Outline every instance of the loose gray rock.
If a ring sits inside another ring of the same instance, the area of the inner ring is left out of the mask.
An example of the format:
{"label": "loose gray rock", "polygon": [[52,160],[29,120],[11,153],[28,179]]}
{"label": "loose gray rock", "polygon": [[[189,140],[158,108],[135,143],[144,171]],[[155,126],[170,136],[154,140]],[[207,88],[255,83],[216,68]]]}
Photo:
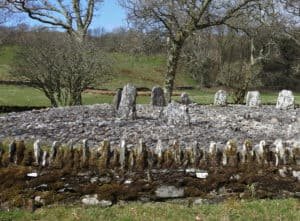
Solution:
{"label": "loose gray rock", "polygon": [[258,91],[250,91],[247,93],[246,100],[246,105],[250,107],[257,107],[261,106],[261,101],[260,92]]}
{"label": "loose gray rock", "polygon": [[161,107],[166,105],[165,97],[164,96],[164,92],[162,88],[160,87],[153,87],[151,94],[151,105],[154,106],[159,106]]}
{"label": "loose gray rock", "polygon": [[136,119],[136,102],[137,92],[136,88],[132,85],[131,84],[127,84],[123,89],[120,104],[118,110],[118,114],[120,118],[130,120]]}
{"label": "loose gray rock", "polygon": [[293,91],[287,90],[282,90],[279,94],[277,101],[276,108],[279,109],[287,110],[288,109],[294,109],[295,107],[295,101],[294,96],[292,92]]}
{"label": "loose gray rock", "polygon": [[161,198],[177,198],[184,197],[184,188],[178,188],[174,186],[161,186],[157,188],[155,192],[156,196],[156,197]]}
{"label": "loose gray rock", "polygon": [[100,201],[96,198],[98,198],[98,195],[96,194],[92,195],[85,195],[83,199],[82,198],[82,202],[85,206],[86,205],[90,206],[99,205]]}
{"label": "loose gray rock", "polygon": [[227,104],[227,99],[228,95],[226,91],[222,90],[220,90],[215,94],[214,99],[214,105],[219,106],[226,106]]}
{"label": "loose gray rock", "polygon": [[113,106],[116,111],[120,108],[119,107],[121,101],[122,93],[122,89],[120,88],[118,89],[117,89],[116,93],[113,99]]}
{"label": "loose gray rock", "polygon": [[192,101],[190,99],[188,94],[184,92],[184,93],[181,94],[180,102],[181,104],[188,105],[192,103]]}
{"label": "loose gray rock", "polygon": [[169,103],[163,113],[163,116],[166,120],[168,125],[181,125],[186,126],[190,125],[190,119],[189,110],[187,106],[176,103],[174,101],[170,103]]}

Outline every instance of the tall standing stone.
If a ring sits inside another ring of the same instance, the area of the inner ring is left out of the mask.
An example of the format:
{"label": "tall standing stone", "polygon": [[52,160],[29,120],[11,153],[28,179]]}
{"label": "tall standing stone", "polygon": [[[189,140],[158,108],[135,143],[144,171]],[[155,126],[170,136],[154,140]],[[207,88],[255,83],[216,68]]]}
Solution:
{"label": "tall standing stone", "polygon": [[151,94],[151,105],[156,106],[161,106],[159,107],[165,106],[166,102],[165,100],[164,93],[163,89],[160,87],[153,87]]}
{"label": "tall standing stone", "polygon": [[222,90],[220,90],[215,94],[214,101],[214,105],[219,106],[226,106],[227,104],[227,99],[228,95],[226,91]]}
{"label": "tall standing stone", "polygon": [[136,119],[136,102],[137,92],[136,88],[132,85],[131,84],[127,84],[123,89],[120,104],[118,110],[118,114],[120,118],[125,119]]}
{"label": "tall standing stone", "polygon": [[113,106],[116,111],[120,108],[119,107],[121,100],[122,94],[122,90],[120,87],[116,92],[116,93],[113,99]]}
{"label": "tall standing stone", "polygon": [[260,92],[258,91],[250,91],[247,93],[246,100],[246,105],[250,107],[257,107],[261,106],[261,99]]}
{"label": "tall standing stone", "polygon": [[184,92],[184,93],[181,94],[181,96],[180,103],[186,105],[188,105],[192,103],[192,101],[190,99],[188,94]]}
{"label": "tall standing stone", "polygon": [[293,91],[287,90],[282,90],[279,94],[277,101],[276,108],[279,109],[287,110],[288,109],[294,109],[295,101],[294,96],[292,92]]}

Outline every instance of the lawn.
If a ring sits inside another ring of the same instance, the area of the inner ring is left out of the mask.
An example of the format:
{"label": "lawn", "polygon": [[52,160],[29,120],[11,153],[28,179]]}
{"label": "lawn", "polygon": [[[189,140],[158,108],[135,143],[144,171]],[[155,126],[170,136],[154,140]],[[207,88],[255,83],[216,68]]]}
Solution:
{"label": "lawn", "polygon": [[[24,86],[14,86],[0,85],[0,106],[49,106],[50,104],[47,99],[41,91],[37,89]],[[214,94],[215,92],[211,90],[207,91],[195,90],[191,90],[186,92],[190,94],[191,99],[195,102],[201,104],[212,104],[214,99]],[[113,97],[109,95],[105,95],[88,93],[83,93],[83,104],[112,103]],[[262,93],[262,100],[264,104],[269,103],[275,104],[277,99],[278,94],[274,92]],[[150,103],[150,96],[138,96],[137,103],[143,104]],[[295,95],[296,100],[296,104],[300,105],[300,92]],[[179,97],[175,97],[175,101],[179,99]],[[228,100],[231,101],[231,99]]]}
{"label": "lawn", "polygon": [[184,204],[164,203],[147,203],[143,204],[139,203],[131,203],[122,205],[118,205],[108,208],[87,207],[85,208],[81,206],[56,206],[49,208],[43,208],[38,210],[33,213],[23,210],[14,210],[7,212],[0,212],[0,220],[12,220],[16,221],[20,220],[24,221],[29,220],[54,221],[58,220],[62,221],[81,220],[89,221],[98,220],[116,221],[120,220],[124,221],[135,220],[179,221],[190,221],[211,220],[287,220],[296,221],[300,220],[300,203],[295,199],[286,199],[284,200],[263,200],[243,201],[229,200],[221,204],[190,206]]}

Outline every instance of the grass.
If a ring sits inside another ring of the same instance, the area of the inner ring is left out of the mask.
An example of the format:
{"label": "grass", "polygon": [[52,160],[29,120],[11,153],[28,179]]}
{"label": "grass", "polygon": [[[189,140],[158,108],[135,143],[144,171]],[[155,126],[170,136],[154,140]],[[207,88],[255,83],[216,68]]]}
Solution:
{"label": "grass", "polygon": [[[14,86],[0,85],[0,105],[7,106],[49,106],[50,104],[47,99],[41,91],[37,89],[24,86]],[[214,95],[215,91],[211,90],[207,91],[192,90],[188,91],[192,100],[200,104],[212,104],[214,99]],[[89,93],[83,93],[83,104],[111,103],[113,98],[112,96],[108,95],[93,94]],[[270,103],[275,104],[277,99],[278,94],[274,92],[268,92],[262,94],[262,99],[263,103]],[[138,96],[137,103],[142,104],[150,103],[150,97]],[[296,93],[295,96],[296,100],[296,104],[300,105],[300,93]],[[229,101],[233,101],[230,98]],[[174,99],[178,99],[178,97]]]}
{"label": "grass", "polygon": [[87,207],[73,206],[74,207],[57,206],[50,208],[42,208],[33,213],[22,210],[14,210],[7,212],[0,212],[0,220],[25,220],[33,220],[54,221],[58,220],[62,221],[77,220],[93,221],[94,220],[110,220],[114,221],[121,220],[150,220],[165,221],[170,220],[174,221],[189,220],[291,220],[296,221],[300,220],[300,203],[295,199],[287,199],[283,200],[257,200],[242,202],[243,201],[229,200],[222,204],[194,206],[188,207],[187,205],[166,203],[148,203],[144,204],[138,203],[131,203],[123,205],[119,205],[108,208]]}

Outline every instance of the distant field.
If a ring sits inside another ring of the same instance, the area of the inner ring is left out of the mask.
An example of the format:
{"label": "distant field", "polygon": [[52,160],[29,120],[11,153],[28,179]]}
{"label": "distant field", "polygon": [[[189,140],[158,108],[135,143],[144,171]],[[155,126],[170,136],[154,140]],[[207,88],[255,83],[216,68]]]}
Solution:
{"label": "distant field", "polygon": [[[42,92],[34,88],[23,86],[12,86],[0,85],[0,105],[11,106],[49,106],[50,104],[49,102]],[[186,91],[190,96],[193,101],[200,104],[212,104],[214,99],[214,95],[215,91],[211,90],[207,91],[193,90],[189,90],[191,91]],[[83,96],[83,104],[111,103],[113,99],[113,96],[107,95],[84,93]],[[262,100],[264,104],[275,104],[277,99],[278,93],[273,92],[273,93],[268,92],[262,94]],[[137,103],[144,104],[150,102],[150,96],[138,96]],[[296,100],[296,104],[300,105],[300,93],[295,94]],[[174,97],[175,101],[179,99],[179,97]],[[231,101],[231,99],[228,100]]]}
{"label": "distant field", "polygon": [[12,210],[8,212],[0,212],[0,220],[29,221],[29,220],[52,221],[58,220],[63,221],[79,220],[92,221],[104,220],[111,221],[142,221],[146,220],[167,221],[184,221],[227,220],[238,220],[242,221],[247,220],[275,220],[298,221],[300,220],[300,203],[295,199],[289,199],[285,200],[264,200],[242,201],[229,200],[226,202],[221,204],[194,206],[188,206],[183,204],[157,203],[148,203],[144,204],[138,203],[131,203],[123,205],[119,205],[108,208],[90,207],[85,208],[78,206],[71,207],[59,206],[48,208],[42,208],[33,213],[22,210]]}
{"label": "distant field", "polygon": [[[110,54],[113,64],[113,73],[112,80],[100,85],[96,85],[96,87],[108,89],[113,91],[117,88],[123,87],[126,83],[131,83],[138,87],[144,87],[151,88],[156,85],[163,85],[166,62],[164,55],[151,56],[137,55],[139,56],[117,53]],[[0,105],[15,106],[50,106],[49,102],[43,94],[42,92],[36,89],[24,86],[12,86],[0,85]],[[13,57],[17,50],[17,48],[13,46],[8,46],[0,48],[0,80],[11,80],[12,78],[9,74],[9,70],[13,63]],[[211,89],[207,90],[191,90],[185,91],[191,95],[192,101],[202,104],[209,104],[213,103],[214,95],[217,89]],[[83,94],[83,103],[86,104],[107,103],[111,103],[112,99],[112,96],[87,93]],[[191,79],[186,73],[179,71],[179,72],[176,78],[176,86],[196,86],[196,82]],[[266,93],[262,93],[262,99],[263,103],[274,104],[276,103],[278,92],[268,92]],[[138,103],[150,103],[150,97],[138,97]],[[300,93],[296,93],[296,103],[300,105]],[[179,98],[175,96],[175,100]],[[230,98],[228,102],[232,102]]]}
{"label": "distant field", "polygon": [[[122,86],[127,83],[132,83],[138,87],[147,87],[151,88],[155,85],[163,85],[164,74],[165,72],[166,60],[165,56],[161,55],[154,56],[136,55],[125,54],[119,53],[111,53],[109,55],[112,62],[112,69],[113,74],[111,80],[103,84],[95,86],[101,88],[105,88],[114,90]],[[11,46],[7,46],[0,48],[0,80],[8,80],[13,78],[9,74],[9,70],[12,65],[13,67],[13,59],[15,54],[17,50],[17,47]],[[185,85],[190,85],[194,86],[196,83],[185,73],[179,71],[176,81],[176,85],[180,86]]]}

